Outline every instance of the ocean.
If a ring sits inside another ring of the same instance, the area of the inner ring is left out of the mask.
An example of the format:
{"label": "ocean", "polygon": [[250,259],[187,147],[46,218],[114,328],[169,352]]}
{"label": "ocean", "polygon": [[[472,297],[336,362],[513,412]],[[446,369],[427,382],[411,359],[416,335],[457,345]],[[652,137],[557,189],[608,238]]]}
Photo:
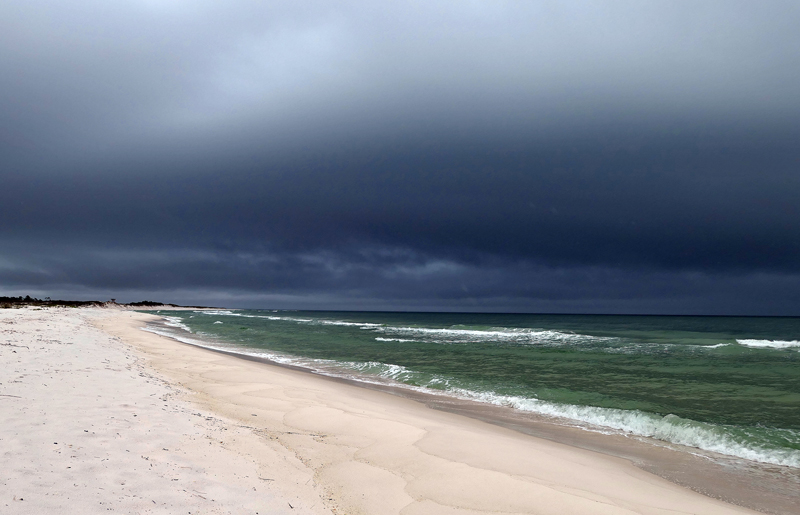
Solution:
{"label": "ocean", "polygon": [[385,385],[493,405],[535,414],[557,423],[602,433],[632,435],[759,463],[800,469],[800,318],[412,313],[245,310],[159,311],[163,322],[149,325],[148,330],[200,346],[256,357],[370,385]]}

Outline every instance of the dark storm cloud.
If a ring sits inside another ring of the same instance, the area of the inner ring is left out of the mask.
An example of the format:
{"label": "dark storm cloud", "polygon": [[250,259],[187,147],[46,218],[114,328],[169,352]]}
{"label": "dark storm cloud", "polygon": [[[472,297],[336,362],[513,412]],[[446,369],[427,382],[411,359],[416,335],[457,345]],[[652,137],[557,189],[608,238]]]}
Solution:
{"label": "dark storm cloud", "polygon": [[790,2],[745,3],[429,2],[396,6],[299,2],[270,4],[142,1],[113,4],[98,2],[14,2],[0,8],[0,161],[2,165],[0,283],[10,291],[173,292],[185,299],[210,298],[322,307],[349,302],[351,307],[613,311],[797,312],[800,301],[789,287],[800,275],[800,213],[797,207],[800,127],[798,6]]}
{"label": "dark storm cloud", "polygon": [[303,136],[378,127],[387,132],[404,132],[487,123],[493,128],[527,129],[540,122],[542,132],[575,130],[577,125],[607,122],[608,117],[674,116],[678,111],[745,117],[773,116],[797,108],[797,6],[792,3],[705,2],[613,3],[559,2],[425,2],[379,7],[367,2],[343,2],[334,7],[324,2],[292,2],[261,4],[246,2],[70,2],[6,2],[2,19],[5,118],[15,122],[10,139],[33,145],[44,144],[103,155],[105,145],[136,152],[138,143],[192,144],[243,137],[265,143],[286,133]]}
{"label": "dark storm cloud", "polygon": [[[0,210],[8,224],[6,232],[24,240],[31,229],[52,239],[89,242],[100,236],[111,246],[141,245],[298,251],[343,250],[358,244],[414,248],[450,258],[475,261],[496,254],[514,259],[532,259],[548,265],[646,265],[676,269],[765,269],[799,272],[800,215],[796,200],[800,185],[791,149],[771,146],[758,152],[733,148],[723,149],[727,155],[711,156],[681,140],[662,145],[633,151],[594,144],[578,150],[554,148],[538,151],[514,150],[507,155],[494,149],[438,147],[432,151],[412,144],[400,149],[347,150],[313,159],[298,158],[290,164],[238,166],[232,175],[220,164],[218,173],[174,173],[143,182],[134,173],[101,176],[73,176],[49,180],[46,190],[34,176],[9,179]],[[649,155],[661,154],[654,164]]]}

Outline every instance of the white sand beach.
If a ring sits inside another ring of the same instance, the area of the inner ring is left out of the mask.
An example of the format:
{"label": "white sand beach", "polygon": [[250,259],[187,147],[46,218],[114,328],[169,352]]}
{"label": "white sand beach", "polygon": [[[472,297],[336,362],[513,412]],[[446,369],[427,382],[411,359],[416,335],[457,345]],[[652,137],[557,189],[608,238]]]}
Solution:
{"label": "white sand beach", "polygon": [[151,315],[123,309],[0,309],[0,443],[4,468],[0,484],[0,512],[17,514],[122,512],[129,513],[455,514],[739,514],[755,512],[707,497],[643,471],[625,460],[536,438],[451,413],[433,410],[415,401],[280,367],[248,361],[190,346],[140,329]]}

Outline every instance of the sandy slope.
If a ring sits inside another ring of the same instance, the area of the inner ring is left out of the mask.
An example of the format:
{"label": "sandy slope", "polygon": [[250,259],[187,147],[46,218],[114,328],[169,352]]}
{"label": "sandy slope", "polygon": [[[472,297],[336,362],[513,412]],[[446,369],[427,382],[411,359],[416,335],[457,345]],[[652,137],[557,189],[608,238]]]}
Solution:
{"label": "sandy slope", "polygon": [[100,512],[109,508],[128,513],[262,513],[435,514],[516,513],[565,514],[713,514],[753,512],[704,497],[635,468],[626,461],[538,439],[456,415],[435,411],[409,400],[278,367],[255,363],[189,346],[139,330],[146,314],[98,309],[61,311],[6,310],[0,313],[1,342],[28,347],[1,346],[0,395],[0,410],[6,423],[0,431],[5,472],[0,488],[0,508],[14,507],[13,513]]}

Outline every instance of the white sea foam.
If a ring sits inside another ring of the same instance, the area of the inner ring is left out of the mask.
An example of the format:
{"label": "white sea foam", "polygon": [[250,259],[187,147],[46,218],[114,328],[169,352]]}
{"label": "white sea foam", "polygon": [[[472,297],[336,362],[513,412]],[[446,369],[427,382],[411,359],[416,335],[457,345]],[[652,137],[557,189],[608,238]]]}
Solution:
{"label": "white sea foam", "polygon": [[307,319],[291,317],[269,316],[250,316],[253,318],[264,318],[270,320],[274,320],[291,321],[304,323],[313,322],[313,319]]}
{"label": "white sea foam", "polygon": [[[390,380],[392,385],[412,390],[429,393],[431,388],[439,390],[443,393],[449,393],[448,390],[451,385],[451,380],[445,376],[423,374],[401,365],[390,364],[378,362],[332,362],[336,368],[326,369],[328,373],[349,378],[361,382],[372,384],[386,384],[386,380]],[[338,371],[341,367],[345,367],[358,372],[358,375],[344,374]]]}
{"label": "white sea foam", "polygon": [[199,314],[214,315],[230,315],[234,316],[237,315],[237,314],[229,310],[204,310],[200,311],[195,311],[193,312]]}
{"label": "white sea foam", "polygon": [[390,342],[415,342],[416,340],[409,339],[395,338],[391,338],[375,337],[376,342],[377,341]]}
{"label": "white sea foam", "polygon": [[223,322],[221,321],[216,321],[212,324],[223,324]]}
{"label": "white sea foam", "polygon": [[743,339],[737,339],[737,343],[744,346],[752,348],[761,348],[782,349],[795,348],[800,347],[800,341],[795,340],[793,341],[769,340]]}
{"label": "white sea foam", "polygon": [[401,365],[389,364],[378,362],[345,362],[340,364],[361,372],[384,378],[402,382],[407,380],[418,374],[414,372],[406,367]]}
{"label": "white sea foam", "polygon": [[344,326],[351,326],[360,327],[366,329],[380,326],[383,324],[371,323],[365,323],[353,322],[334,320],[329,320],[319,319],[314,321],[315,324],[325,325]]}
{"label": "white sea foam", "polygon": [[179,317],[167,316],[163,316],[164,324],[168,326],[175,327],[179,328],[187,332],[191,333],[192,331],[188,326],[182,323],[182,319]]}

